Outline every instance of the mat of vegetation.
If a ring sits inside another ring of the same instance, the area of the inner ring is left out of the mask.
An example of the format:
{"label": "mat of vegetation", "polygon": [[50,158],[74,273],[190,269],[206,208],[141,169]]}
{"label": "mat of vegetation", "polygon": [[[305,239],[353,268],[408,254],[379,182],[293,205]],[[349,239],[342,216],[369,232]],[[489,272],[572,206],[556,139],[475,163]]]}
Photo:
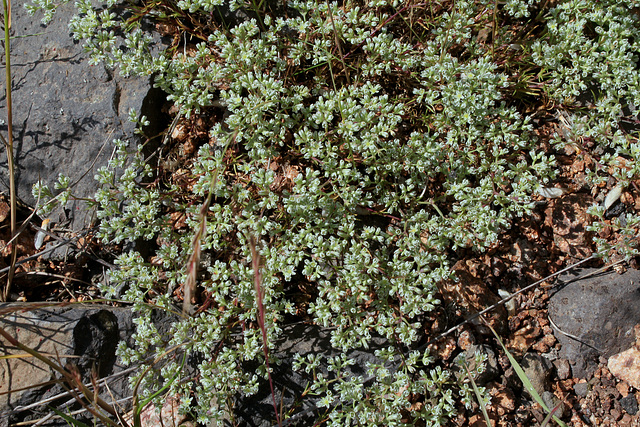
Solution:
{"label": "mat of vegetation", "polygon": [[[174,104],[172,128],[139,147],[115,140],[116,156],[96,177],[101,187],[95,195],[102,243],[129,248],[118,256],[102,295],[131,302],[138,316],[135,348],[119,348],[119,356],[129,363],[143,362],[152,353],[161,361],[138,373],[141,396],[181,396],[182,408],[201,424],[224,417],[233,396],[250,395],[271,380],[269,373],[286,325],[304,321],[330,329],[330,344],[340,355],[297,357],[296,367],[312,375],[304,397],[315,401],[317,422],[328,425],[438,425],[469,422],[477,404],[470,378],[483,373],[486,351],[469,360],[453,357],[464,340],[430,346],[432,338],[492,300],[500,287],[512,292],[596,251],[605,258],[630,259],[637,255],[639,178],[637,116],[640,97],[638,1],[401,1],[395,0],[254,2],[210,0],[79,1],[70,29],[95,60],[128,75],[150,75]],[[590,205],[569,215],[566,233],[555,239],[544,208],[567,195],[588,195]],[[353,374],[349,351],[365,348],[379,337],[389,343],[362,375]],[[150,22],[175,41],[161,56],[150,55],[150,39],[141,29]],[[182,310],[182,318],[163,334],[149,321],[151,309]],[[504,423],[531,422],[533,416],[494,406],[490,415]],[[538,301],[523,301],[513,322],[520,322],[545,301],[541,293]],[[274,424],[295,416],[300,406],[279,408],[275,392]],[[186,354],[199,361],[197,377],[181,377]],[[51,19],[56,3],[40,0],[27,6]],[[493,341],[488,328],[469,330],[477,343]],[[505,334],[510,325],[498,315],[491,324]],[[579,241],[574,234],[576,217],[583,220]],[[449,294],[471,296],[445,303]],[[131,114],[144,131],[146,118]],[[521,254],[532,247],[537,250],[530,258]]]}

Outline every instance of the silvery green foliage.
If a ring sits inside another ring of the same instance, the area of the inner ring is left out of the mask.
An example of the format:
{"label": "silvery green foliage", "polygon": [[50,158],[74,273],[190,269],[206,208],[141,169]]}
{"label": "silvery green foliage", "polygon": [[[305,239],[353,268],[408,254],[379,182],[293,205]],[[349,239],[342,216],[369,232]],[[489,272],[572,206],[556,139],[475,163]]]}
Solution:
{"label": "silvery green foliage", "polygon": [[504,4],[505,11],[510,15],[516,18],[529,17],[530,15],[530,8],[533,4],[540,3],[540,0],[507,0]]}
{"label": "silvery green foliage", "polygon": [[59,174],[57,182],[54,183],[54,190],[52,190],[45,184],[41,181],[36,182],[32,188],[32,194],[37,202],[37,214],[42,218],[48,217],[55,208],[61,206],[66,206],[69,201],[73,199],[71,182],[69,178],[61,174]]}
{"label": "silvery green foliage", "polygon": [[33,2],[24,4],[25,9],[32,15],[38,12],[43,13],[42,24],[47,25],[52,20],[55,13],[58,7],[63,4],[67,3],[71,0],[62,0],[58,1],[52,0],[34,0]]}
{"label": "silvery green foliage", "polygon": [[[422,317],[437,305],[436,284],[450,276],[451,253],[459,248],[488,249],[513,220],[532,210],[532,194],[554,176],[556,162],[537,147],[530,120],[505,101],[511,82],[486,49],[475,40],[477,20],[494,13],[495,2],[459,0],[412,40],[385,23],[402,4],[394,0],[379,0],[362,5],[311,0],[288,1],[288,13],[279,16],[251,6],[257,14],[232,28],[216,30],[192,49],[154,57],[149,50],[149,39],[133,24],[120,40],[114,30],[123,26],[109,8],[95,9],[85,0],[76,2],[81,14],[70,24],[76,38],[83,40],[93,61],[102,61],[126,74],[156,75],[156,85],[166,91],[186,117],[215,103],[226,106],[226,118],[211,129],[211,143],[202,147],[189,170],[197,180],[190,193],[169,182],[164,188],[143,183],[154,175],[139,152],[128,152],[126,142],[116,141],[116,154],[109,167],[98,172],[100,235],[105,242],[152,240],[158,247],[148,260],[135,250],[121,255],[103,292],[132,302],[138,314],[135,348],[120,347],[119,355],[127,362],[141,361],[150,350],[159,355],[172,348],[203,356],[197,381],[173,381],[182,361],[170,352],[161,368],[142,378],[141,396],[149,396],[166,385],[201,422],[222,418],[228,396],[255,393],[267,373],[264,365],[256,372],[242,370],[243,362],[264,360],[260,330],[255,327],[258,315],[250,238],[258,240],[269,352],[275,354],[285,315],[294,313],[294,304],[285,291],[301,280],[311,283],[317,293],[308,310],[316,323],[331,329],[331,345],[342,352],[341,357],[296,357],[296,367],[314,375],[310,388],[328,413],[328,425],[401,425],[401,413],[410,407],[409,396],[422,395],[424,403],[409,414],[427,425],[442,425],[455,414],[456,402],[468,402],[470,389],[418,347],[423,335]],[[532,46],[533,58],[555,75],[550,93],[559,99],[580,94],[589,79],[599,86],[598,116],[607,126],[585,114],[576,118],[584,130],[580,137],[592,137],[606,148],[606,156],[638,154],[637,144],[613,127],[623,105],[638,99],[634,81],[635,20],[622,4],[604,8],[594,1],[567,1],[554,8],[547,37]],[[174,311],[175,293],[185,282],[200,207],[186,200],[203,200],[211,191],[214,197],[201,246],[209,261],[203,264],[198,285],[211,296],[212,308],[176,322],[167,336],[159,333],[150,321],[150,304]],[[368,347],[373,336],[385,337],[393,346],[376,354],[381,363],[369,365],[365,378],[350,373],[349,349]],[[613,46],[605,36],[594,38],[586,51],[585,22],[577,12],[592,13],[592,22],[601,22],[602,34],[613,32],[619,45]],[[178,1],[183,13],[201,16],[214,10],[219,1]],[[504,11],[515,19],[528,16],[537,1],[507,1]],[[186,215],[187,229],[174,229],[172,213]],[[568,64],[585,62],[584,78],[577,78]],[[613,67],[600,52],[617,53]],[[231,1],[231,10],[248,7],[241,2]],[[581,42],[572,42],[570,25]],[[399,364],[401,348],[410,349]]]}
{"label": "silvery green foliage", "polygon": [[[590,182],[594,184],[604,183],[612,176],[620,186],[625,187],[640,175],[638,128],[637,114],[640,107],[640,74],[638,70],[640,43],[640,17],[632,10],[640,5],[639,1],[599,1],[569,0],[561,3],[551,10],[551,16],[546,23],[547,35],[532,45],[532,57],[538,65],[550,71],[552,79],[548,89],[549,95],[558,102],[571,104],[579,100],[588,107],[579,109],[570,117],[570,142],[579,145],[595,143],[598,148],[595,152],[594,165],[587,172]],[[638,236],[640,216],[630,214],[619,228],[614,224],[614,228],[626,236]],[[619,248],[621,254],[628,257],[637,254],[637,240],[633,238],[629,240],[625,237],[625,243]],[[601,230],[605,225],[603,217],[599,213],[598,207],[594,206],[591,213],[601,220],[594,225],[593,231]],[[601,239],[595,239],[602,255],[610,254],[612,249]]]}
{"label": "silvery green foliage", "polygon": [[632,257],[640,254],[638,247],[638,237],[640,226],[640,215],[628,213],[624,213],[617,217],[609,221],[605,222],[605,210],[603,206],[597,205],[591,207],[588,212],[596,218],[593,224],[586,227],[587,231],[599,233],[607,227],[619,235],[620,244],[613,245],[606,239],[599,237],[594,237],[594,241],[598,245],[599,251],[604,260],[608,262],[614,254],[624,257],[628,259]]}

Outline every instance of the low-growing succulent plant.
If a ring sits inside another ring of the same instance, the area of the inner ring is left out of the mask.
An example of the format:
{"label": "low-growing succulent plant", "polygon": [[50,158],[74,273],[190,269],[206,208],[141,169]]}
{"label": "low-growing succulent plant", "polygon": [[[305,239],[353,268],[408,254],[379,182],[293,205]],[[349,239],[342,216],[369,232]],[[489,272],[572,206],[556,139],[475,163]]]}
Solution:
{"label": "low-growing succulent plant", "polygon": [[[327,425],[399,425],[409,421],[442,426],[455,413],[458,396],[466,403],[473,393],[420,347],[425,338],[422,318],[438,304],[437,283],[450,277],[455,251],[463,247],[481,251],[493,246],[515,218],[531,213],[535,192],[556,176],[556,160],[542,148],[533,132],[534,117],[509,96],[517,91],[543,93],[554,103],[567,105],[590,93],[593,105],[574,109],[571,144],[589,140],[596,144],[592,183],[610,176],[625,183],[638,178],[637,137],[620,124],[638,105],[638,17],[632,12],[633,2],[564,1],[551,8],[545,2],[512,0],[506,2],[458,0],[412,4],[395,0],[345,1],[294,0],[279,4],[232,1],[143,1],[131,5],[159,21],[189,17],[200,37],[157,56],[151,53],[150,40],[137,25],[139,13],[128,19],[113,12],[114,0],[98,6],[86,0],[76,2],[79,14],[69,25],[75,37],[83,41],[93,61],[117,67],[125,74],[151,75],[186,118],[224,107],[224,119],[211,126],[209,138],[183,168],[189,172],[188,183],[159,179],[139,150],[131,150],[127,141],[116,141],[116,156],[96,177],[101,186],[95,196],[103,242],[150,241],[151,255],[132,250],[119,256],[103,294],[132,302],[138,314],[134,348],[120,347],[119,356],[129,364],[174,347],[202,356],[197,380],[174,381],[182,360],[166,357],[161,367],[141,380],[141,396],[148,396],[168,383],[201,423],[223,416],[229,395],[255,392],[268,374],[262,345],[274,354],[288,316],[301,315],[290,291],[305,282],[313,291],[303,316],[331,330],[331,345],[342,353],[340,357],[296,357],[296,367],[314,374],[310,389],[326,412]],[[173,323],[170,333],[161,335],[150,320],[151,305],[174,311],[190,273],[189,260],[200,262],[196,290],[209,305]],[[350,372],[349,350],[368,347],[374,335],[390,342],[362,377]],[[256,291],[251,244],[254,238],[260,259],[260,288]],[[217,20],[222,7],[244,18],[233,24]],[[533,39],[524,38],[508,28],[516,24],[535,28]],[[40,0],[27,7],[44,10],[47,21],[56,4]],[[523,84],[524,69],[536,69],[541,80]],[[256,372],[241,369],[248,360],[262,363]],[[626,219],[624,226],[637,233],[637,216]],[[265,312],[266,341],[257,326]]]}

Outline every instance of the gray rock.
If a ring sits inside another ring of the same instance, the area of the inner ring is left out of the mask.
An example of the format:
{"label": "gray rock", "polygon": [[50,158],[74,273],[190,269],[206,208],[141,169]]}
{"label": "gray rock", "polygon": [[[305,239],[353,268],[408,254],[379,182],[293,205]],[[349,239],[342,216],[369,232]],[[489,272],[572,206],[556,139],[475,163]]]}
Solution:
{"label": "gray rock", "polygon": [[[105,385],[101,387],[101,397],[109,402],[130,396],[126,370],[116,359],[116,347],[121,340],[128,340],[133,331],[131,310],[93,305],[84,306],[76,305],[61,307],[34,308],[34,305],[2,304],[0,309],[7,314],[0,319],[0,327],[21,343],[36,350],[70,371],[77,370],[84,383],[90,383],[92,378],[99,379],[109,377],[107,393]],[[62,375],[43,362],[34,358],[15,358],[4,360],[0,363],[0,392],[16,391],[0,395],[0,418],[7,418],[13,423],[37,417],[51,412],[47,407],[22,410],[27,406],[58,395],[64,391],[63,386],[51,380],[60,379]],[[62,400],[56,398],[47,404],[53,406],[63,405],[65,412],[75,401],[68,396]],[[23,354],[20,350],[13,348],[3,339],[2,344],[9,354]]]}
{"label": "gray rock", "polygon": [[621,407],[629,414],[632,415],[636,415],[639,409],[637,400],[634,394],[629,394],[629,395],[621,399],[620,400]]}
{"label": "gray rock", "polygon": [[523,358],[520,364],[525,374],[538,395],[542,395],[548,389],[551,371],[554,367],[548,359],[538,354],[531,353],[527,353]]}
{"label": "gray rock", "polygon": [[623,274],[613,272],[601,273],[581,279],[584,275],[598,270],[588,269],[580,269],[570,274],[561,276],[558,290],[550,296],[549,309],[550,320],[555,324],[554,333],[561,345],[560,357],[567,359],[571,365],[573,376],[584,379],[596,370],[601,356],[607,358],[631,347],[634,342],[633,328],[640,318],[640,271],[631,269]]}
{"label": "gray rock", "polygon": [[590,388],[590,384],[586,382],[582,383],[578,383],[573,386],[575,394],[580,397],[585,397],[588,393]]}
{"label": "gray rock", "polygon": [[558,379],[563,380],[569,379],[571,375],[571,371],[570,366],[567,360],[563,359],[558,359],[553,361],[553,364],[556,370],[557,375]]}
{"label": "gray rock", "polygon": [[485,371],[479,375],[476,381],[478,384],[483,385],[496,378],[499,374],[499,367],[498,360],[493,349],[484,343],[483,345],[471,345],[465,352],[465,360],[471,370],[474,366],[475,353],[479,352],[486,355],[487,357],[485,364]]}
{"label": "gray rock", "polygon": [[562,418],[564,411],[564,404],[552,393],[548,391],[544,391],[541,396],[543,401],[550,411],[553,411],[557,407],[553,415],[559,418]]}
{"label": "gray rock", "polygon": [[[125,139],[132,137],[134,126],[127,119],[130,108],[150,117],[153,129],[149,133],[158,132],[161,106],[166,98],[162,92],[152,88],[150,77],[125,78],[101,65],[90,66],[81,44],[73,40],[69,32],[68,23],[75,10],[72,2],[58,6],[58,11],[50,25],[45,27],[40,24],[41,16],[29,16],[19,2],[13,9],[13,35],[21,37],[12,39],[11,51],[13,82],[13,126],[15,157],[17,168],[15,175],[18,195],[27,205],[34,206],[37,200],[32,195],[32,186],[40,180],[52,189],[60,173],[76,183],[73,192],[76,196],[92,198],[96,190],[95,171],[106,164],[112,152],[111,140],[118,138]],[[56,222],[65,221],[69,217],[72,229],[78,230],[89,225],[93,218],[83,201],[74,200],[51,218]],[[0,156],[0,185],[8,189],[7,160],[4,148]],[[6,121],[6,104],[3,100],[0,110],[0,118]],[[8,127],[5,123],[0,130],[6,137]],[[2,79],[4,87],[4,65],[2,65]],[[161,38],[156,37],[159,46]]]}

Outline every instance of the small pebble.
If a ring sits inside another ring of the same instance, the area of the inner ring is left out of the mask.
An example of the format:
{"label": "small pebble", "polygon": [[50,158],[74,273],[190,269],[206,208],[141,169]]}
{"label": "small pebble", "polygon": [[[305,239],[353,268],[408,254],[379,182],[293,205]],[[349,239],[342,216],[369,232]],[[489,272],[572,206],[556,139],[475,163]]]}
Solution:
{"label": "small pebble", "polygon": [[616,388],[620,394],[624,397],[626,397],[629,393],[629,385],[625,382],[627,381],[620,381],[620,382],[616,384]]}
{"label": "small pebble", "polygon": [[583,397],[586,396],[589,390],[589,384],[585,382],[583,383],[578,383],[573,386],[574,390],[577,396]]}
{"label": "small pebble", "polygon": [[565,380],[571,377],[571,371],[569,362],[565,359],[558,359],[554,361],[553,362],[553,363],[556,369],[557,377],[561,380]]}
{"label": "small pebble", "polygon": [[632,415],[636,415],[638,411],[639,407],[638,408],[638,403],[634,394],[629,394],[629,395],[621,399],[620,400],[621,407],[629,414]]}
{"label": "small pebble", "polygon": [[458,339],[458,345],[462,350],[466,350],[475,345],[476,341],[475,337],[474,336],[471,331],[467,330],[463,330],[460,334],[459,338]]}

